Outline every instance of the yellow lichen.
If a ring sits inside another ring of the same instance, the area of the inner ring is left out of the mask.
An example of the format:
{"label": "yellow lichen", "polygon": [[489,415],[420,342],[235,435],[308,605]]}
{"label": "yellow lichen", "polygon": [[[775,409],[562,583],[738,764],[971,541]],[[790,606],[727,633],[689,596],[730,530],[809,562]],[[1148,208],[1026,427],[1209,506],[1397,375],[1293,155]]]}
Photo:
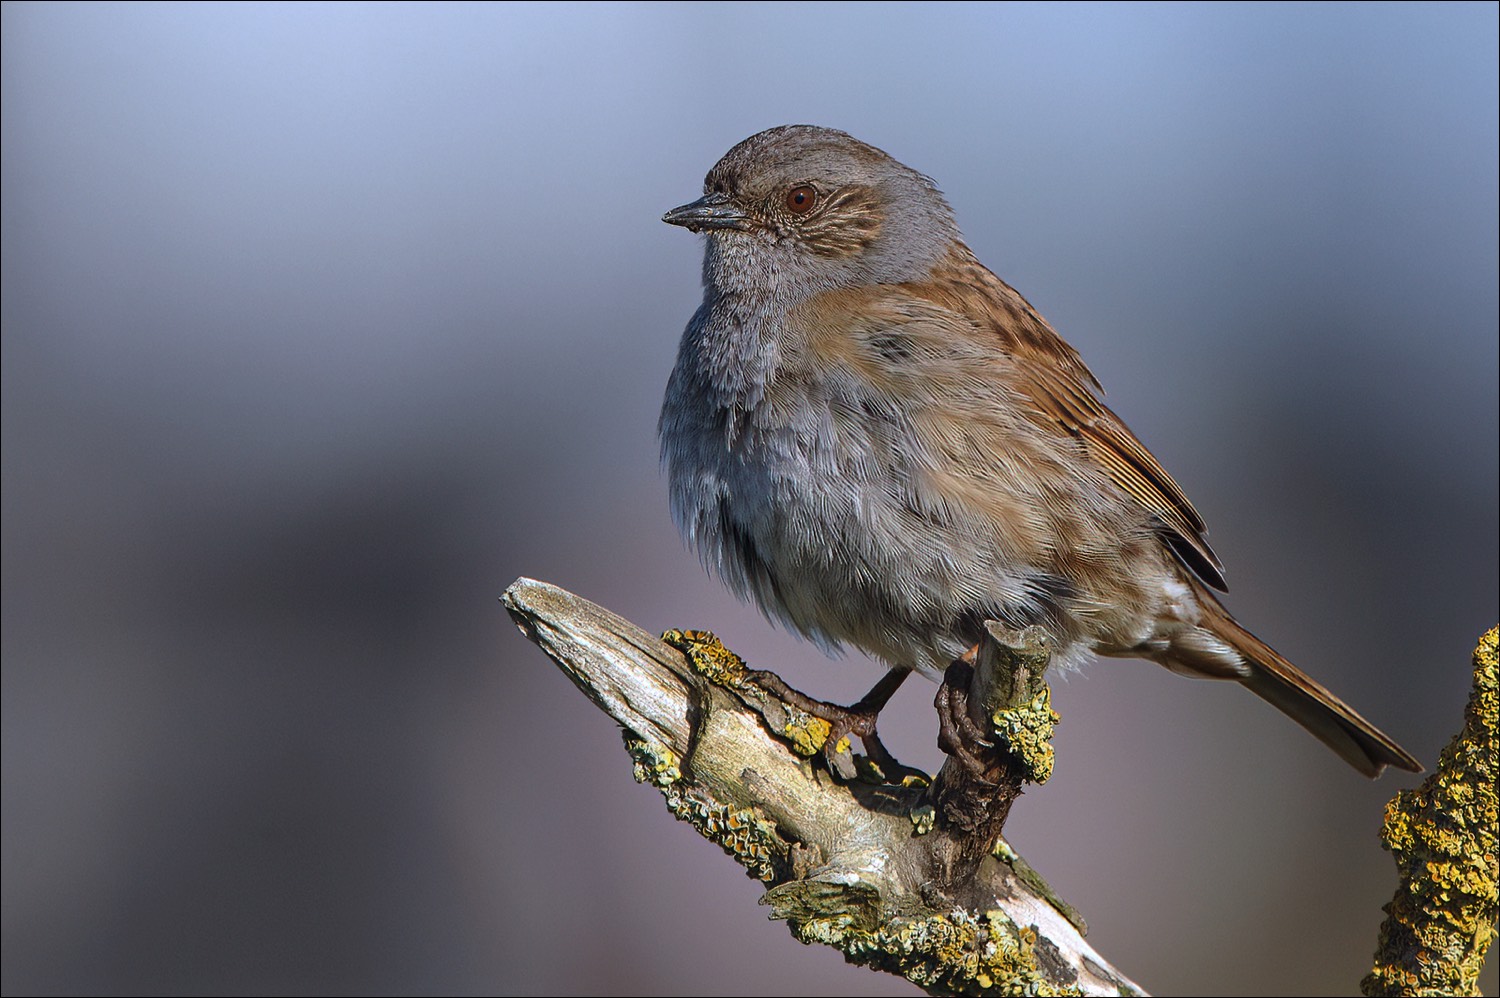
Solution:
{"label": "yellow lichen", "polygon": [[[813,756],[822,750],[831,731],[831,726],[827,721],[801,711],[787,709],[787,720],[780,733],[788,742],[793,751],[798,755],[805,758]],[[841,749],[847,751],[849,742],[845,739],[840,742]]]}
{"label": "yellow lichen", "polygon": [[777,833],[775,825],[756,809],[731,807],[712,800],[682,775],[678,758],[670,749],[625,732],[625,745],[633,760],[636,781],[657,786],[674,816],[691,824],[705,837],[719,845],[757,879],[768,882],[776,879],[784,870],[788,847]]}
{"label": "yellow lichen", "polygon": [[666,787],[681,779],[680,758],[667,746],[641,739],[628,732],[624,732],[627,750],[632,758],[636,783],[651,783],[659,787]]}
{"label": "yellow lichen", "polygon": [[1059,716],[1050,706],[1050,689],[1045,684],[1030,702],[1020,707],[996,710],[991,718],[995,730],[1008,752],[1021,763],[1030,782],[1041,784],[1049,779],[1053,769],[1054,755],[1051,741]]}
{"label": "yellow lichen", "polygon": [[775,825],[755,809],[734,808],[719,804],[690,789],[674,786],[661,789],[669,810],[674,816],[691,824],[705,837],[716,843],[745,868],[751,877],[766,882],[776,881],[786,853],[786,846],[776,834]]}
{"label": "yellow lichen", "polygon": [[1360,985],[1365,995],[1478,994],[1478,977],[1488,948],[1495,938],[1497,913],[1500,909],[1500,790],[1500,683],[1497,679],[1497,646],[1500,642],[1500,627],[1485,634],[1474,654],[1474,680],[1463,729],[1443,751],[1437,770],[1416,790],[1400,792],[1387,806],[1382,841],[1395,857],[1402,883],[1386,912],[1374,968]]}
{"label": "yellow lichen", "polygon": [[791,923],[794,934],[803,942],[828,944],[843,951],[848,961],[898,974],[930,992],[959,995],[1081,995],[1077,988],[1059,988],[1049,982],[1038,967],[1035,949],[1037,936],[1034,928],[1016,925],[1003,911],[995,909],[976,917],[958,909],[945,914],[889,918],[876,930],[856,928],[848,917],[812,918]]}
{"label": "yellow lichen", "polygon": [[[765,691],[747,680],[749,671],[743,659],[725,647],[713,633],[707,631],[672,629],[661,635],[664,642],[682,652],[694,669],[715,684],[733,691],[751,702],[763,702],[768,695]],[[822,752],[832,728],[828,721],[783,703],[781,712],[786,720],[774,730],[800,757],[807,758]],[[836,753],[849,752],[851,743],[843,737],[835,748]]]}
{"label": "yellow lichen", "polygon": [[737,690],[743,683],[748,671],[743,659],[725,647],[713,633],[708,631],[672,629],[662,635],[663,642],[683,652],[695,669],[716,684]]}
{"label": "yellow lichen", "polygon": [[861,754],[853,757],[859,779],[867,783],[918,790],[931,786],[932,778],[923,772],[903,766],[897,762],[898,769],[888,772],[880,763]]}

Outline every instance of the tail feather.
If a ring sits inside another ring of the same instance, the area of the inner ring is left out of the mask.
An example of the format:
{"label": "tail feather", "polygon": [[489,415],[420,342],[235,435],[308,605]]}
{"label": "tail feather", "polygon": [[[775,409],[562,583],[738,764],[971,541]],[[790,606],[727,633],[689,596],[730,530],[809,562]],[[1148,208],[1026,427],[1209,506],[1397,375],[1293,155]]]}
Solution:
{"label": "tail feather", "polygon": [[1323,686],[1316,682],[1239,624],[1211,597],[1204,601],[1205,618],[1202,625],[1245,657],[1249,672],[1237,678],[1246,688],[1282,711],[1369,778],[1377,777],[1387,765],[1418,773],[1424,768],[1415,758]]}

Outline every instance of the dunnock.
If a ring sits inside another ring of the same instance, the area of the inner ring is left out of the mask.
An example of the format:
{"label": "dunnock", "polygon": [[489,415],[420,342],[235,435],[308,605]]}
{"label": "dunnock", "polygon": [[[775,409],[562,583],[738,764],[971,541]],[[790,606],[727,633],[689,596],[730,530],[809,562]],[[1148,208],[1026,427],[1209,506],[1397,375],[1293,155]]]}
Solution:
{"label": "dunnock", "polygon": [[873,737],[875,714],[913,668],[935,677],[980,639],[985,619],[1046,629],[1055,662],[1070,666],[1090,654],[1147,658],[1185,675],[1236,680],[1298,722],[1367,776],[1389,765],[1420,772],[1414,757],[1236,622],[1211,590],[1226,588],[1201,517],[1153,455],[1099,399],[1100,387],[1079,356],[1016,291],[981,265],[962,240],[950,207],[930,179],[839,130],[800,125],[772,128],[738,143],[707,174],[704,197],[665,213],[664,221],[706,234],[703,302],[685,329],[658,426],[675,519],[688,540],[734,592],[827,649],[850,643],[887,662],[892,671],[854,709],[827,708],[843,730]]}

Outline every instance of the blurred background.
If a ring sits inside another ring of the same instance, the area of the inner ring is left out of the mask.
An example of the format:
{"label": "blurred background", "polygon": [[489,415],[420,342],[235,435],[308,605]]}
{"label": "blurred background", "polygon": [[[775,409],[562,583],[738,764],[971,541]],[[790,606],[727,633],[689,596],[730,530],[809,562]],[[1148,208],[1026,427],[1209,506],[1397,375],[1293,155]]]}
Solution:
{"label": "blurred background", "polygon": [[[1086,357],[1121,414],[1173,472],[1210,522],[1238,616],[1430,764],[1462,720],[1472,646],[1497,617],[1497,9],[1494,4],[1338,5],[86,5],[5,3],[3,17],[3,986],[6,993],[917,993],[796,942],[755,903],[761,890],[632,780],[617,732],[510,623],[496,598],[520,574],[564,585],[649,628],[710,627],[752,662],[821,697],[855,699],[877,675],[860,655],[832,662],[732,600],[675,537],[657,464],[656,413],[679,336],[699,297],[699,240],[658,221],[735,141],[775,123],[812,122],[845,129],[938,179],[979,257],[1020,289]],[[1055,778],[1017,803],[1008,838],[1089,920],[1093,945],[1157,994],[1351,994],[1368,965],[1395,869],[1376,841],[1382,804],[1411,777],[1368,783],[1274,711],[1235,687],[1185,681],[1147,663],[1107,661],[1055,685],[1061,720]],[[881,725],[907,763],[937,766],[931,684],[910,683]]]}

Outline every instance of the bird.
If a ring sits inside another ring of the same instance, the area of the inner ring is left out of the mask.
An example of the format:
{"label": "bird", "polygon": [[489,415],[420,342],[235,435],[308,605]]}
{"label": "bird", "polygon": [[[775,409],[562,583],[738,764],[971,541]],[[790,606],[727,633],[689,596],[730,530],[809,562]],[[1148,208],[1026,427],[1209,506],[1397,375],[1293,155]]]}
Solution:
{"label": "bird", "polygon": [[1144,658],[1186,676],[1236,681],[1289,716],[1360,772],[1373,778],[1389,766],[1420,773],[1415,757],[1233,619],[1216,593],[1228,590],[1201,516],[1161,463],[1102,400],[1103,389],[1080,356],[1016,290],[985,267],[963,241],[953,211],[933,180],[841,130],[789,124],[759,132],[735,145],[707,173],[701,197],[664,213],[662,221],[704,235],[703,300],[685,327],[665,393],[658,428],[674,521],[710,571],[772,619],[832,652],[853,645],[889,668],[868,695],[850,708],[811,700],[844,731],[874,737],[879,710],[913,670],[935,679],[981,639],[986,621],[1043,628],[1055,665],[1070,669],[1095,656]]}

